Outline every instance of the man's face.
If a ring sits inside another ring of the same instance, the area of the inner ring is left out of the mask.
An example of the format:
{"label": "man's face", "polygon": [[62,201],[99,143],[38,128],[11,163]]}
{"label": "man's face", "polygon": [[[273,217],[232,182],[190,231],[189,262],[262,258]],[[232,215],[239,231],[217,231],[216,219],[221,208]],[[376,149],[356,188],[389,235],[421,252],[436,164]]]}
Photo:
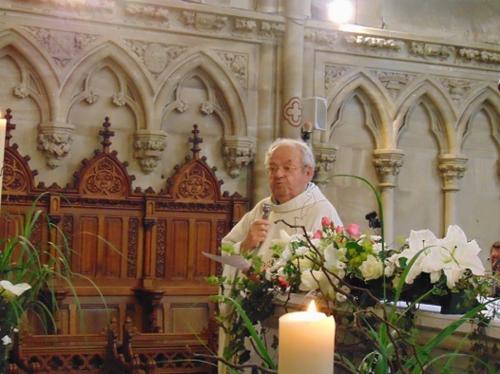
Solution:
{"label": "man's face", "polygon": [[290,146],[283,145],[274,150],[269,160],[268,168],[271,192],[274,200],[280,203],[287,202],[304,191],[307,185],[311,180],[313,175],[313,171],[311,167],[304,167],[300,150]]}

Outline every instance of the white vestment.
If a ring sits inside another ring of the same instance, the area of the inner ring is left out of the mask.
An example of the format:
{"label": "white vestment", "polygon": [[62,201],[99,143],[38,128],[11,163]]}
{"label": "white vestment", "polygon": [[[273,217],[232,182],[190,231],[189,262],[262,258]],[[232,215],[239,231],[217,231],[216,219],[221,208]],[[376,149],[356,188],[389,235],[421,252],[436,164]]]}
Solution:
{"label": "white vestment", "polygon": [[[309,233],[321,228],[321,221],[323,217],[327,217],[337,226],[343,224],[336,210],[315,184],[309,183],[305,191],[292,199],[282,204],[275,204],[269,196],[257,203],[251,211],[245,214],[242,218],[226,236],[222,239],[222,243],[233,245],[237,253],[239,253],[241,243],[245,238],[251,223],[256,219],[263,217],[263,204],[271,204],[272,208],[268,219],[271,223],[266,239],[259,247],[258,252],[264,262],[269,262],[272,258],[272,253],[270,246],[273,240],[280,238],[280,230],[284,230],[290,235],[303,233],[302,228],[291,228],[282,222],[275,223],[275,221],[283,220],[289,224],[299,226],[304,226]],[[222,355],[223,348],[227,343],[227,338],[221,328],[219,331],[219,355]],[[236,273],[236,269],[225,265],[223,275],[232,279]],[[225,314],[230,312],[225,306],[221,305],[221,313]],[[226,373],[222,365],[219,365],[219,374]]]}

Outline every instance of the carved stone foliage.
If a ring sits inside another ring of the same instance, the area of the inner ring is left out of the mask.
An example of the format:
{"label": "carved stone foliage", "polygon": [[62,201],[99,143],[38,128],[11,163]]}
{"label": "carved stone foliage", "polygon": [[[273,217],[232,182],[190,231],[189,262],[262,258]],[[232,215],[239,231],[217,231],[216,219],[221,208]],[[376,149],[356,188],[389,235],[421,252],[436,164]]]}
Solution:
{"label": "carved stone foliage", "polygon": [[128,3],[125,8],[125,13],[130,16],[137,18],[141,18],[150,19],[166,23],[168,23],[169,17],[169,10],[165,7],[154,5],[149,5],[134,3]]}
{"label": "carved stone foliage", "polygon": [[401,49],[401,43],[393,39],[382,38],[380,37],[375,37],[360,35],[347,35],[344,39],[347,43],[352,45],[380,49],[397,50]]}
{"label": "carved stone foliage", "polygon": [[396,186],[396,178],[403,163],[404,152],[402,150],[394,149],[390,149],[388,150],[375,150],[373,156],[373,163],[377,173],[380,183],[379,182],[380,187],[385,188],[389,187],[391,188]]}
{"label": "carved stone foliage", "polygon": [[198,30],[204,30],[219,31],[229,24],[229,18],[226,16],[190,11],[181,11],[181,21],[187,26],[196,28]]}
{"label": "carved stone foliage", "polygon": [[240,32],[254,32],[257,28],[257,21],[255,20],[244,18],[235,18],[234,23],[234,29]]}
{"label": "carved stone foliage", "polygon": [[150,72],[156,77],[164,71],[166,67],[188,48],[180,46],[156,43],[152,43],[136,40],[125,40],[127,45],[139,58]]}
{"label": "carved stone foliage", "polygon": [[316,168],[315,172],[314,181],[321,187],[325,186],[328,182],[329,174],[331,167],[336,160],[336,153],[338,148],[333,145],[329,143],[313,143],[313,151],[316,161]]}
{"label": "carved stone foliage", "polygon": [[52,125],[41,125],[39,129],[38,142],[38,148],[44,155],[47,161],[47,165],[52,169],[56,168],[60,165],[62,160],[69,154],[73,140],[73,127],[69,125]]}
{"label": "carved stone foliage", "polygon": [[232,72],[241,86],[241,87],[246,89],[248,84],[248,55],[245,54],[226,51],[217,51],[218,56],[220,57],[223,62]]}
{"label": "carved stone foliage", "polygon": [[260,29],[263,36],[270,37],[274,38],[283,36],[285,32],[285,24],[283,23],[273,22],[263,21],[262,20]]}
{"label": "carved stone foliage", "polygon": [[465,60],[474,61],[493,64],[500,64],[500,53],[490,52],[492,51],[474,49],[468,48],[460,48],[458,51],[458,56]]}
{"label": "carved stone foliage", "polygon": [[432,57],[442,59],[446,59],[451,56],[455,49],[451,46],[436,44],[420,42],[411,42],[409,50],[411,54],[423,57]]}
{"label": "carved stone foliage", "polygon": [[330,47],[334,45],[338,38],[338,33],[336,32],[321,30],[305,29],[305,39],[316,44]]}
{"label": "carved stone foliage", "polygon": [[79,33],[49,29],[37,27],[25,27],[37,40],[43,48],[45,48],[48,53],[58,67],[63,68],[69,64],[73,59],[77,55],[88,45],[97,39],[97,35],[85,33]]}
{"label": "carved stone foliage", "polygon": [[416,74],[406,72],[388,71],[374,71],[375,75],[382,84],[387,90],[391,96],[395,99],[403,88],[413,79],[416,77]]}
{"label": "carved stone foliage", "polygon": [[233,179],[239,176],[242,168],[247,166],[254,160],[255,154],[255,140],[247,137],[229,136],[224,138],[222,155],[224,159],[225,165],[229,174]]}
{"label": "carved stone foliage", "polygon": [[324,76],[324,82],[325,92],[328,92],[333,86],[336,80],[337,80],[349,71],[349,67],[340,65],[327,64],[325,65]]}
{"label": "carved stone foliage", "polygon": [[441,175],[443,183],[442,187],[444,191],[456,191],[460,190],[459,181],[463,176],[466,170],[466,164],[468,160],[465,156],[447,155],[439,155],[439,160],[438,169]]}
{"label": "carved stone foliage", "polygon": [[162,153],[166,147],[166,134],[162,132],[143,131],[135,133],[134,150],[134,156],[138,159],[142,169],[147,175],[156,168]]}

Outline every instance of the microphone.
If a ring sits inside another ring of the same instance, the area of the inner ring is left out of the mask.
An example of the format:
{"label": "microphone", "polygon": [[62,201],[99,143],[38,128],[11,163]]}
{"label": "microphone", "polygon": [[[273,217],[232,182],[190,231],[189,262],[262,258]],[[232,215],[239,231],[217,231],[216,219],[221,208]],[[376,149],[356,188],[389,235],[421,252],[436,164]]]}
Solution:
{"label": "microphone", "polygon": [[263,203],[262,208],[262,219],[268,219],[270,214],[272,210],[272,204],[268,203]]}

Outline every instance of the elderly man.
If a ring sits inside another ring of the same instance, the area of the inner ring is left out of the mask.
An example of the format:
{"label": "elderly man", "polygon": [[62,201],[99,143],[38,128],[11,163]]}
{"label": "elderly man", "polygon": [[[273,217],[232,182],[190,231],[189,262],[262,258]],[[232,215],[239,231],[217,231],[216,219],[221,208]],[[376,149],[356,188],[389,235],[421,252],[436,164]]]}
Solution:
{"label": "elderly man", "polygon": [[[321,227],[322,217],[327,217],[336,225],[343,225],[335,209],[315,184],[311,182],[315,167],[315,160],[310,148],[302,141],[290,139],[278,139],[270,145],[265,158],[265,165],[269,174],[271,196],[264,199],[257,203],[255,207],[243,217],[227,236],[223,237],[223,243],[232,244],[237,252],[258,250],[258,254],[265,262],[269,262],[273,256],[270,247],[273,240],[280,238],[280,230],[284,230],[289,234],[302,233],[301,229],[294,229],[281,222],[274,223],[278,220],[282,220],[292,225],[303,226],[310,232]],[[228,343],[228,337],[221,328],[219,334],[219,355],[222,356],[224,348]],[[236,274],[236,269],[225,265],[223,274],[230,279]],[[227,374],[227,368],[220,363],[218,370],[218,374]],[[221,314],[228,314],[230,310],[227,305],[221,305]],[[267,214],[263,208],[267,204],[272,210]]]}
{"label": "elderly man", "polygon": [[[290,228],[281,222],[273,223],[281,219],[290,224],[303,226],[309,231],[320,228],[322,217],[328,217],[336,225],[341,225],[342,223],[335,209],[316,185],[311,182],[314,173],[315,165],[314,157],[309,147],[302,141],[290,139],[279,139],[271,144],[265,158],[265,165],[269,174],[271,196],[264,199],[257,203],[253,209],[245,215],[223,240],[223,243],[231,243],[241,252],[259,249],[258,253],[264,261],[270,261],[272,253],[269,248],[272,240],[280,237],[280,230],[284,230],[290,234],[301,231]],[[266,203],[271,205],[271,211],[267,219],[263,217],[263,207]]]}

